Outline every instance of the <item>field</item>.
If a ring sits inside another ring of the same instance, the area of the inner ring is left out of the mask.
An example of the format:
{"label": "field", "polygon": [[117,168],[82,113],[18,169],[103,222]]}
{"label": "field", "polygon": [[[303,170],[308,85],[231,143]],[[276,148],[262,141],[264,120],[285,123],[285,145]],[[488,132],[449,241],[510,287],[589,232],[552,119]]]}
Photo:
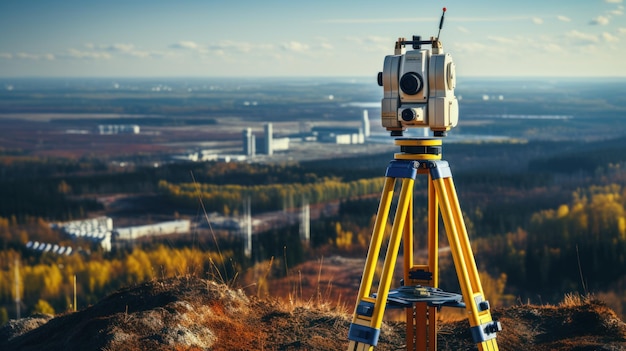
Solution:
{"label": "field", "polygon": [[[122,287],[152,279],[192,274],[202,278],[219,276],[227,282],[235,282],[249,295],[282,299],[318,297],[343,306],[352,306],[368,244],[385,167],[397,149],[378,121],[381,92],[373,79],[317,79],[203,80],[197,79],[55,80],[21,79],[0,81],[0,145],[0,251],[0,301],[2,322],[15,315],[14,271],[16,259],[24,269],[22,303],[27,313],[41,312],[46,303],[54,312],[67,311],[72,272],[79,276],[79,307],[90,305]],[[524,302],[557,304],[569,292],[594,293],[622,317],[626,311],[626,301],[620,293],[626,288],[626,122],[625,82],[621,80],[498,80],[470,79],[459,83],[460,123],[444,140],[444,158],[450,162],[486,292],[494,306],[505,307]],[[144,240],[107,252],[87,241],[74,241],[50,229],[48,223],[97,216],[111,216],[118,227],[184,218],[193,221],[192,233]],[[203,151],[222,156],[243,154],[242,130],[250,127],[259,139],[267,122],[272,122],[275,137],[290,137],[289,149],[232,163],[179,161],[182,155]],[[359,127],[364,109],[369,112],[372,136],[362,144],[349,145],[304,141],[301,136],[315,126]],[[241,220],[244,200],[250,197],[254,228],[251,255],[245,256],[241,229],[214,227],[213,219]],[[81,247],[85,254],[68,258],[30,252],[24,245],[33,239]],[[309,243],[299,239],[299,211],[305,197],[311,204],[311,237]],[[425,226],[425,181],[416,184],[415,226]],[[441,254],[443,288],[458,291],[449,255]],[[100,134],[100,125],[138,125],[139,134]],[[48,275],[59,279],[45,284]],[[414,128],[406,136],[420,135]],[[426,244],[418,233],[417,244]],[[446,240],[440,246],[446,252]]]}

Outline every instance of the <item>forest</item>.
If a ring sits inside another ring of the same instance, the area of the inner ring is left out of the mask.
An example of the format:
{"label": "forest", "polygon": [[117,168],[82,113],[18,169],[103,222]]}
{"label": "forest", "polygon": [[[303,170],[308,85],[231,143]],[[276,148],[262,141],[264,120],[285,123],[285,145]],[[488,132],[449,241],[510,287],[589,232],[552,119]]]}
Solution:
{"label": "forest", "polygon": [[[32,158],[17,151],[3,150],[0,156],[0,325],[15,317],[15,279],[19,280],[19,295],[23,315],[34,313],[59,313],[86,306],[121,287],[155,278],[189,274],[212,278],[237,286],[249,286],[245,272],[263,266],[268,271],[254,281],[256,294],[264,292],[270,279],[277,279],[287,274],[286,267],[329,256],[363,257],[367,250],[384,175],[383,168],[391,155],[373,155],[366,160],[359,158],[268,164],[238,163],[170,163],[157,168],[137,166],[123,168],[95,159]],[[620,292],[626,288],[626,145],[623,138],[556,147],[554,143],[538,141],[514,144],[449,144],[443,156],[452,163],[458,193],[486,293],[494,305],[509,305],[521,301],[546,302],[559,301],[566,293],[596,294],[624,317],[626,313],[626,298]],[[51,222],[90,217],[108,210],[98,198],[119,195],[147,198],[152,206],[134,211],[191,219],[199,225],[188,235],[140,241],[134,245],[105,252],[85,242],[73,241],[50,228]],[[251,198],[253,214],[297,208],[304,199],[313,206],[337,202],[339,210],[311,222],[311,243],[306,246],[300,239],[297,224],[270,228],[254,235],[252,257],[244,256],[241,236],[227,230],[208,231],[202,209],[228,216],[240,216],[244,198]],[[35,240],[83,247],[78,254],[63,256],[27,251],[25,243]],[[420,229],[426,225],[426,180],[418,178],[415,188],[415,225]],[[442,256],[442,288],[454,291],[456,281],[449,257]],[[73,306],[73,276],[77,281],[77,306]],[[425,244],[417,230],[416,245]],[[442,236],[440,246],[446,246],[446,239]],[[517,160],[505,165],[501,160]]]}

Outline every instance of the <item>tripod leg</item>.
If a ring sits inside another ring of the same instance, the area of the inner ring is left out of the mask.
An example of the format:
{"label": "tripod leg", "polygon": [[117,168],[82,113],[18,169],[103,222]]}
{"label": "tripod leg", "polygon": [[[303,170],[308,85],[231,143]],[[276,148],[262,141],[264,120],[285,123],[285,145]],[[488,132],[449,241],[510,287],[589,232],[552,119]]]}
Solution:
{"label": "tripod leg", "polygon": [[[428,249],[427,264],[422,264],[414,265],[413,256],[413,227],[405,229],[405,237],[403,243],[405,250],[404,254],[405,266],[405,285],[415,285],[430,286],[434,288],[439,288],[438,277],[439,279],[438,266],[438,233],[439,211],[437,198],[435,190],[433,186],[431,177],[429,175],[428,180]],[[413,308],[406,308],[407,340],[407,350],[414,351],[437,351],[437,307],[428,306],[426,303],[415,303]],[[422,280],[418,279],[411,279],[411,271],[417,271],[415,270],[430,273],[429,277]]]}
{"label": "tripod leg", "polygon": [[[406,218],[403,234],[403,245],[404,251],[403,255],[404,265],[404,281],[405,285],[412,285],[410,272],[414,265],[413,255],[414,253],[414,244],[413,229],[414,225],[413,220],[413,201],[411,201],[407,209]],[[420,339],[419,319],[420,311],[416,307],[414,303],[413,306],[405,309],[406,333],[406,347],[407,351],[417,351],[417,344]]]}
{"label": "tripod leg", "polygon": [[358,294],[352,324],[350,328],[349,337],[350,341],[348,349],[350,351],[374,349],[364,340],[377,339],[378,336],[375,331],[370,330],[371,317],[375,303],[374,299],[370,297],[370,291],[372,286],[385,229],[387,222],[393,196],[395,183],[395,178],[386,176],[374,227],[367,256],[364,270]]}
{"label": "tripod leg", "polygon": [[485,299],[466,228],[450,171],[446,161],[436,162],[436,167],[431,169],[431,173],[439,202],[455,266],[467,312],[473,338],[481,351],[497,351],[496,333],[501,330],[500,322],[494,322],[491,316],[489,304]]}
{"label": "tripod leg", "polygon": [[357,307],[361,299],[369,296],[374,276],[384,234],[385,227],[387,223],[390,208],[394,192],[395,178],[387,177],[384,186],[379,206],[367,256],[363,275],[357,298]]}
{"label": "tripod leg", "polygon": [[[439,234],[438,230],[439,224],[439,213],[437,195],[433,183],[432,177],[428,176],[428,181],[428,264],[429,270],[432,274],[431,286],[435,288],[439,288],[439,271],[438,267],[439,253]],[[424,307],[428,313],[428,324],[426,340],[428,340],[428,346],[423,350],[433,351],[437,351],[437,307]]]}
{"label": "tripod leg", "polygon": [[359,292],[358,300],[349,334],[350,343],[348,349],[350,351],[372,350],[377,343],[385,309],[404,228],[407,211],[412,201],[412,195],[414,179],[410,178],[403,179],[398,203],[383,267],[375,300],[368,296],[372,285],[373,277],[383,235],[387,214],[381,212],[388,211],[391,199],[389,195],[393,192],[394,179],[387,178],[380,206],[372,239],[372,245],[366,261],[365,271]]}

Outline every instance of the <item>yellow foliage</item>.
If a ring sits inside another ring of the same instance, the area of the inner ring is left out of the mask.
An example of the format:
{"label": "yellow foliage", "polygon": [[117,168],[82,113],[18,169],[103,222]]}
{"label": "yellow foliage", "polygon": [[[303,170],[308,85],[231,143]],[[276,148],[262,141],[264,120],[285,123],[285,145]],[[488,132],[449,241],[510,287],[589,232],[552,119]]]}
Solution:
{"label": "yellow foliage", "polygon": [[[20,262],[19,276],[20,298],[23,304],[43,313],[54,313],[54,308],[62,309],[71,304],[73,292],[73,277],[77,276],[78,306],[93,302],[118,288],[128,284],[140,283],[156,276],[169,277],[191,274],[205,277],[207,267],[216,271],[223,267],[223,261],[232,255],[232,252],[224,252],[220,255],[216,253],[189,248],[177,249],[159,245],[156,249],[147,251],[137,248],[124,257],[105,259],[98,255],[91,255],[88,259],[82,255],[56,257],[54,261],[30,265],[25,262]],[[13,250],[0,251],[0,301],[6,302],[15,300],[15,259],[19,259],[19,254]]]}
{"label": "yellow foliage", "polygon": [[335,225],[336,238],[335,241],[336,247],[340,249],[348,249],[352,246],[352,242],[354,234],[350,231],[347,231],[343,230],[341,225],[338,221]]}
{"label": "yellow foliage", "polygon": [[107,261],[91,261],[87,263],[88,281],[89,292],[94,293],[101,290],[106,284],[110,278],[110,271],[109,267],[110,263]]}
{"label": "yellow foliage", "polygon": [[274,207],[278,204],[285,204],[289,207],[294,207],[294,198],[306,198],[312,204],[355,196],[373,194],[378,192],[382,186],[384,177],[368,179],[361,179],[348,182],[344,182],[336,178],[325,178],[320,181],[309,183],[275,184],[246,186],[235,184],[210,184],[190,183],[172,184],[165,181],[159,181],[159,189],[177,204],[185,206],[196,206],[198,198],[201,198],[204,204],[208,209],[233,214],[240,205],[243,199],[249,197],[258,208],[268,209]]}
{"label": "yellow foliage", "polygon": [[48,265],[41,264],[34,266],[25,266],[21,268],[22,273],[24,296],[25,299],[32,299],[37,296],[39,296],[44,298],[55,297],[59,295],[63,279],[60,269],[56,264]]}
{"label": "yellow foliage", "polygon": [[127,275],[127,283],[131,283],[130,284],[142,282],[148,280],[152,278],[152,266],[148,256],[143,250],[139,250],[135,249],[126,259],[125,263]]}
{"label": "yellow foliage", "polygon": [[40,298],[34,307],[33,312],[36,313],[40,313],[44,314],[53,315],[55,314],[55,311],[53,307],[46,301]]}
{"label": "yellow foliage", "polygon": [[480,279],[483,289],[484,294],[493,306],[501,305],[503,301],[503,293],[506,286],[507,279],[507,275],[505,273],[501,273],[499,277],[495,278],[491,276],[485,272],[479,272]]}
{"label": "yellow foliage", "polygon": [[557,216],[558,218],[562,218],[566,217],[569,213],[569,206],[565,204],[564,204],[560,206],[557,211]]}

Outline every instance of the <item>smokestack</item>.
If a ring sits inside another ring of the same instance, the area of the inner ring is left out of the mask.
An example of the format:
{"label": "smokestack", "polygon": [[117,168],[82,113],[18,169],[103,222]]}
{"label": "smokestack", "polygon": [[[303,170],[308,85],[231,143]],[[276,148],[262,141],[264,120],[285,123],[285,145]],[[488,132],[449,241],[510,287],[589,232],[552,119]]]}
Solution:
{"label": "smokestack", "polygon": [[273,155],[273,128],[272,123],[267,123],[265,126],[265,150],[267,155]]}
{"label": "smokestack", "polygon": [[252,132],[251,128],[247,128],[242,131],[243,144],[243,153],[247,156],[254,156],[255,154],[255,137],[253,133]]}
{"label": "smokestack", "polygon": [[365,137],[369,137],[370,135],[370,124],[367,110],[363,110],[363,117],[362,124],[363,132]]}

